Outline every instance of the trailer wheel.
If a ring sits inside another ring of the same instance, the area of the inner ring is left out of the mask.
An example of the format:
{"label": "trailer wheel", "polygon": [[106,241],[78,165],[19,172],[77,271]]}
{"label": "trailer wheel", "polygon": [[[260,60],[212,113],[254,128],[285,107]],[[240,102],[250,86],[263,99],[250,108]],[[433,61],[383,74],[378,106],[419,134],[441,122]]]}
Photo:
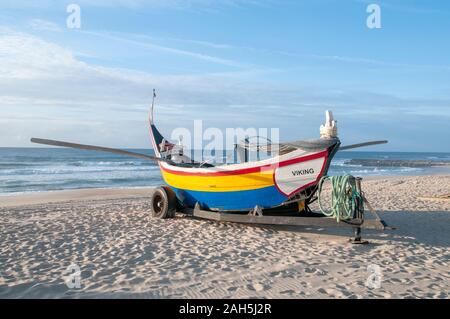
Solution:
{"label": "trailer wheel", "polygon": [[177,202],[176,197],[173,191],[170,188],[162,186],[164,187],[159,187],[155,189],[151,197],[150,202],[150,208],[152,216],[153,217],[164,219],[171,218],[175,217],[176,208],[177,206]]}

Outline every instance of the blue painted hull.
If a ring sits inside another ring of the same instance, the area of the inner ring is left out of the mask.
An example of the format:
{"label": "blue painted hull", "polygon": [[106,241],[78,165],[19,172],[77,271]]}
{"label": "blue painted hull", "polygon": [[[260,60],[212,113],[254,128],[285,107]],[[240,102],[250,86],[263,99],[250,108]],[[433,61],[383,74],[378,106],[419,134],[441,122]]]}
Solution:
{"label": "blue painted hull", "polygon": [[258,205],[264,208],[270,208],[279,205],[285,201],[287,197],[279,192],[275,186],[271,186],[254,190],[250,190],[227,192],[207,192],[186,190],[174,188],[172,187],[176,194],[178,199],[182,202],[185,207],[194,207],[198,201],[203,209],[234,210],[249,210]]}

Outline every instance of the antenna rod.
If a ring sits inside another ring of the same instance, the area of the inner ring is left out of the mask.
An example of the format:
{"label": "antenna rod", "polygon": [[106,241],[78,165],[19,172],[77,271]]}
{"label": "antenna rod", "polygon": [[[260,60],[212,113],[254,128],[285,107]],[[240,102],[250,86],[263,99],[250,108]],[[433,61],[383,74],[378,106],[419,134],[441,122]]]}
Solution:
{"label": "antenna rod", "polygon": [[151,109],[151,117],[150,115],[151,124],[153,124],[153,116],[154,102],[156,97],[156,93],[154,87],[153,89],[153,95]]}

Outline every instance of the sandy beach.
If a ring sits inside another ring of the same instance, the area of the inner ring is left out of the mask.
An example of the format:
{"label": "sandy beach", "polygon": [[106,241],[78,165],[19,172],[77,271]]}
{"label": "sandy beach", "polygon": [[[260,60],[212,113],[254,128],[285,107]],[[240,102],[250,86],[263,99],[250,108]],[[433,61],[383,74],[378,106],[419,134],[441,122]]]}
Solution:
{"label": "sandy beach", "polygon": [[[443,199],[430,200],[418,198],[450,193],[450,175],[428,176],[376,178],[363,179],[363,189],[373,206],[387,223],[399,229],[384,232],[364,231],[363,238],[370,240],[370,245],[353,245],[348,242],[351,233],[348,229],[338,230],[321,228],[258,226],[221,223],[190,218],[179,214],[175,219],[161,220],[150,217],[148,199],[152,188],[104,190],[81,190],[0,196],[0,298],[289,298],[450,298],[450,201]],[[73,266],[81,270],[80,287],[69,288]]]}

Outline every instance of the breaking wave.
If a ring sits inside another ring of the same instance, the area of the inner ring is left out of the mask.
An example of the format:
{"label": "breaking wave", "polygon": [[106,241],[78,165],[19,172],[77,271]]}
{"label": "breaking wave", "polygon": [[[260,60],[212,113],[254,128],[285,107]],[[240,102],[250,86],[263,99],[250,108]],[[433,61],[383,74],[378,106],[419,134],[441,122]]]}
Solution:
{"label": "breaking wave", "polygon": [[[44,149],[0,148],[0,193],[16,193],[53,190],[87,188],[113,188],[155,186],[163,183],[158,166],[153,162],[140,159],[129,159],[119,155],[67,149],[48,148]],[[349,165],[344,163],[351,159],[400,159],[409,160],[413,159],[444,160],[450,158],[450,153],[421,153],[357,152],[338,152],[332,162],[328,174],[333,175],[351,174],[359,176],[412,175],[424,174],[432,172],[433,168],[387,167],[363,167],[359,165]],[[132,150],[150,155],[154,153],[150,150]]]}

